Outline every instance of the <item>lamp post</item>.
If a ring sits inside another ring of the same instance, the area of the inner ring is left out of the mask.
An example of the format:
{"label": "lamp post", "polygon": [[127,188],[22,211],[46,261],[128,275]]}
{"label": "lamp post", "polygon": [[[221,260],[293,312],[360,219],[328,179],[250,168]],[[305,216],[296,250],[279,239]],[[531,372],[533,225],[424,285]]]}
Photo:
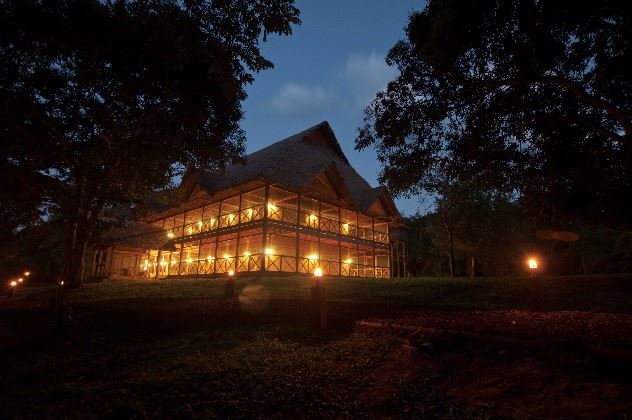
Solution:
{"label": "lamp post", "polygon": [[7,298],[12,298],[14,295],[15,290],[17,286],[18,282],[14,280],[9,283],[8,293],[7,291]]}
{"label": "lamp post", "polygon": [[228,277],[225,282],[225,300],[229,300],[234,298],[235,282],[234,275],[235,274],[233,270],[229,270],[231,271],[228,271]]}
{"label": "lamp post", "polygon": [[321,267],[316,267],[314,271],[315,283],[311,290],[311,318],[312,326],[316,329],[325,330],[327,327],[327,308],[324,288],[323,273]]}
{"label": "lamp post", "polygon": [[539,265],[538,259],[534,257],[529,257],[527,260],[527,266],[529,271],[529,275],[531,279],[531,305],[530,305],[533,310],[540,311],[542,308],[541,285],[538,277],[537,276]]}

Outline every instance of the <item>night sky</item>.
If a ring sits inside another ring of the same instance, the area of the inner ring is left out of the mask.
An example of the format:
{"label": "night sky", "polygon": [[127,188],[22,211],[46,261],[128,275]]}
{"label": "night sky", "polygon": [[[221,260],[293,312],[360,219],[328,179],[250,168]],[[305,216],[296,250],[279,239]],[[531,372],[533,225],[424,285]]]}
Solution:
{"label": "night sky", "polygon": [[[250,153],[327,119],[330,123],[353,167],[373,186],[378,186],[377,177],[380,169],[374,149],[360,153],[353,149],[358,126],[362,124],[363,110],[377,92],[397,75],[397,70],[386,66],[383,58],[397,40],[404,38],[404,29],[411,11],[422,9],[424,2],[408,0],[332,0],[320,1],[298,0],[295,5],[300,9],[302,25],[294,27],[294,33],[288,37],[271,37],[262,46],[263,55],[274,63],[275,68],[256,75],[255,83],[247,89],[249,97],[243,106],[247,114],[241,124],[247,135],[247,152]],[[430,203],[420,197],[409,199],[395,199],[401,213],[408,215],[414,214],[419,208],[423,212],[428,210]]]}

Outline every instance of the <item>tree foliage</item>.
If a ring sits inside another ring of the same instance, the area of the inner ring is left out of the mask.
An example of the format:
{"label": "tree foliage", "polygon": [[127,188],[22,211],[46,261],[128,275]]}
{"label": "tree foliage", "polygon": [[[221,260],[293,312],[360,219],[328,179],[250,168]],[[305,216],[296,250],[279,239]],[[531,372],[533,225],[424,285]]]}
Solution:
{"label": "tree foliage", "polygon": [[599,2],[509,0],[430,0],[424,9],[411,15],[406,31],[407,38],[396,43],[387,56],[387,64],[398,67],[400,75],[378,94],[366,111],[365,122],[355,143],[359,149],[375,146],[384,168],[380,177],[395,193],[407,195],[428,192],[440,194],[445,185],[473,182],[483,191],[496,190],[519,198],[533,217],[545,223],[561,225],[584,220],[614,224],[631,224],[628,209],[632,203],[632,84],[632,8],[629,2],[607,0]]}
{"label": "tree foliage", "polygon": [[[180,166],[214,167],[240,157],[244,150],[244,136],[239,126],[246,85],[254,80],[253,73],[273,67],[259,51],[259,39],[271,33],[289,35],[292,25],[300,22],[292,0],[237,0],[233,1],[177,0],[115,1],[81,0],[1,0],[0,7],[0,126],[3,133],[0,167],[4,179],[12,178],[16,183],[5,187],[8,219],[2,219],[5,233],[21,228],[42,214],[58,215],[70,228],[65,276],[75,280],[83,251],[104,206],[118,204],[132,204],[142,200],[148,191],[164,188]],[[28,194],[21,195],[26,185]]]}

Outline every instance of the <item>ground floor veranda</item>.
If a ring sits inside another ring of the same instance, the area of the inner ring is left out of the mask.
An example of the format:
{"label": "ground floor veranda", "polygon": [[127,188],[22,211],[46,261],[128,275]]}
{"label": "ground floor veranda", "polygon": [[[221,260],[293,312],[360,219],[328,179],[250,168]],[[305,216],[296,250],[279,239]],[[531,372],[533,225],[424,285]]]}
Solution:
{"label": "ground floor veranda", "polygon": [[255,224],[208,235],[191,236],[175,242],[171,250],[144,249],[116,246],[95,250],[92,267],[92,278],[137,278],[152,279],[183,276],[219,276],[231,273],[248,273],[252,274],[279,273],[311,274],[319,267],[326,276],[371,277],[390,278],[390,245],[371,241],[365,241],[334,234],[329,235],[309,229],[300,229],[272,225]]}

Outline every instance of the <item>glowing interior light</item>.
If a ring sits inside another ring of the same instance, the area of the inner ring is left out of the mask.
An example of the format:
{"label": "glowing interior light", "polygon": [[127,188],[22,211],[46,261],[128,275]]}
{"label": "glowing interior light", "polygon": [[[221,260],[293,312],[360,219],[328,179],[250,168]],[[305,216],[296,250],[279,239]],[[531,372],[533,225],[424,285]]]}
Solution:
{"label": "glowing interior light", "polygon": [[200,221],[197,223],[199,228],[201,228],[203,224],[203,223],[204,222]]}
{"label": "glowing interior light", "polygon": [[253,213],[253,209],[248,209],[247,214],[248,212],[248,217],[252,217]]}
{"label": "glowing interior light", "polygon": [[264,251],[266,255],[272,255],[274,254],[274,250],[271,248],[266,248]]}
{"label": "glowing interior light", "polygon": [[176,263],[175,259],[172,259],[171,264],[171,265],[175,265]]}
{"label": "glowing interior light", "polygon": [[188,229],[188,233],[191,234],[193,233],[193,228],[191,225]]}
{"label": "glowing interior light", "polygon": [[230,257],[230,255],[228,254],[224,254],[223,257],[225,259],[229,259]]}
{"label": "glowing interior light", "polygon": [[311,254],[307,256],[308,259],[312,261],[319,259],[317,258],[319,257],[315,254]]}
{"label": "glowing interior light", "polygon": [[175,236],[173,232],[168,232],[167,235],[168,238],[174,238],[174,236]]}
{"label": "glowing interior light", "polygon": [[13,287],[17,286],[17,282],[15,280],[10,282],[10,286]]}
{"label": "glowing interior light", "polygon": [[187,261],[188,264],[191,264],[193,262],[191,258],[188,258]]}
{"label": "glowing interior light", "polygon": [[211,262],[215,259],[214,258],[213,256],[207,256],[207,262]]}
{"label": "glowing interior light", "polygon": [[243,256],[249,257],[251,254],[249,251],[245,251],[243,254]]}
{"label": "glowing interior light", "polygon": [[270,204],[269,202],[267,206],[269,210],[273,210],[273,211],[277,209],[277,206],[271,203]]}
{"label": "glowing interior light", "polygon": [[349,225],[348,223],[344,223],[343,225],[342,223],[342,233],[347,234],[349,233]]}
{"label": "glowing interior light", "polygon": [[29,272],[31,271],[26,271],[25,273],[24,271],[24,275],[28,277],[28,275],[29,277],[31,273]]}
{"label": "glowing interior light", "polygon": [[18,278],[17,282],[18,281],[20,283],[24,282],[23,281],[23,278]]}
{"label": "glowing interior light", "polygon": [[229,276],[233,276],[234,274],[234,270],[230,270],[228,273]]}
{"label": "glowing interior light", "polygon": [[531,258],[528,260],[528,264],[529,268],[533,270],[538,268],[538,263],[536,259],[535,258]]}
{"label": "glowing interior light", "polygon": [[216,220],[215,218],[211,218],[210,221],[211,226],[214,226],[216,224]]}
{"label": "glowing interior light", "polygon": [[345,264],[350,264],[352,263],[352,259],[350,258],[346,259],[344,261]]}
{"label": "glowing interior light", "polygon": [[314,276],[317,277],[322,277],[323,273],[321,268],[320,267],[316,267],[318,268],[315,268],[314,272]]}

